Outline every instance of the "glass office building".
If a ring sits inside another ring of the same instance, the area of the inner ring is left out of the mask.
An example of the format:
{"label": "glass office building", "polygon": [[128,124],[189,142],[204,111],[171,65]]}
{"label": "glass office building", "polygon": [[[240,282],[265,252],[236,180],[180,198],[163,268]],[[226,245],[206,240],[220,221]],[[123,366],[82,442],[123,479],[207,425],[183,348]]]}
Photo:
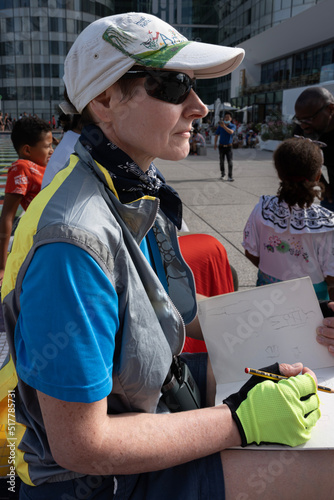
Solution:
{"label": "glass office building", "polygon": [[[320,84],[333,73],[334,55],[334,36],[332,30],[326,28],[327,22],[326,17],[332,19],[334,2],[330,0],[229,0],[221,2],[219,25],[219,43],[225,45],[240,46],[246,49],[245,61],[234,75],[230,75],[218,83],[218,96],[231,102],[233,106],[243,108],[251,106],[254,121],[260,122],[273,112],[281,112],[285,90]],[[322,17],[317,16],[321,11]]]}
{"label": "glass office building", "polygon": [[62,99],[64,86],[61,79],[63,75],[63,64],[65,56],[77,35],[87,25],[99,17],[112,14],[109,0],[93,1],[81,0],[0,0],[0,83],[1,105],[2,111],[11,114],[12,118],[17,118],[23,112],[35,114],[47,120],[53,115],[58,115],[58,104]]}
{"label": "glass office building", "polygon": [[[89,24],[98,18],[126,11],[140,11],[154,14],[168,22],[190,39],[214,43],[218,42],[217,10],[209,0],[153,0],[149,1],[85,0],[0,0],[0,100],[2,113],[8,113],[14,118],[18,118],[21,113],[36,114],[46,120],[59,114],[58,104],[62,99],[64,87],[62,80],[64,59],[77,35]],[[209,104],[216,98],[216,82],[209,81],[199,82],[198,90],[203,100]]]}

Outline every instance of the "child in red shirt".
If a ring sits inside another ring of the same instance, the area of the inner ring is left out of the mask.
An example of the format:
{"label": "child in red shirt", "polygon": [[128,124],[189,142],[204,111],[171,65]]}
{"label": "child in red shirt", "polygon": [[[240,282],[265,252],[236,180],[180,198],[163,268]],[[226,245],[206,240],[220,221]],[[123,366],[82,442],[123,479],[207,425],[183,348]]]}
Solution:
{"label": "child in red shirt", "polygon": [[19,120],[15,123],[11,135],[11,139],[14,147],[18,154],[19,158],[9,167],[6,185],[2,213],[0,219],[0,285],[1,287],[7,256],[7,251],[16,212],[20,204],[25,211],[33,198],[37,195],[40,190],[43,177],[47,163],[53,152],[52,143],[52,130],[49,124],[38,118],[32,117],[27,117]]}

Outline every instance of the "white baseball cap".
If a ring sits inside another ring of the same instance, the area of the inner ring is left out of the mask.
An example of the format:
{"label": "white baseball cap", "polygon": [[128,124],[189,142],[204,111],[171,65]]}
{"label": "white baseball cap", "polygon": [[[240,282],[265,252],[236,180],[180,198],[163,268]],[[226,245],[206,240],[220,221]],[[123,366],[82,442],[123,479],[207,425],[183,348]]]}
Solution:
{"label": "white baseball cap", "polygon": [[172,69],[181,71],[193,70],[196,78],[210,78],[219,77],[230,73],[240,64],[244,56],[244,50],[240,48],[234,48],[198,42],[189,41],[169,24],[150,14],[135,12],[120,14],[99,19],[88,26],[78,37],[71,48],[65,60],[64,71],[64,79],[69,99],[80,114],[87,104],[121,78],[134,64],[154,68]]}

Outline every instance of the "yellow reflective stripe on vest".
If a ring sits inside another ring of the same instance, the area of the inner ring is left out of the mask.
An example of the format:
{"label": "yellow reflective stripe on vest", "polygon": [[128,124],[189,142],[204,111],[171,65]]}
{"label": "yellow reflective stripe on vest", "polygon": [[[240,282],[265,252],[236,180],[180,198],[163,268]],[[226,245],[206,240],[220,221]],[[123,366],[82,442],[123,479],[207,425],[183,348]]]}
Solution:
{"label": "yellow reflective stripe on vest", "polygon": [[71,155],[69,165],[55,176],[52,182],[41,191],[30,204],[26,212],[21,219],[18,226],[23,223],[26,229],[19,239],[14,237],[12,251],[8,254],[1,293],[2,301],[15,287],[17,275],[29,251],[33,244],[33,238],[36,233],[40,218],[48,202],[61,185],[70,174],[79,160],[75,155]]}
{"label": "yellow reflective stripe on vest", "polygon": [[[70,174],[79,160],[76,156],[72,155],[68,166],[57,174],[52,182],[36,196],[29,206],[26,212],[22,217],[19,224],[23,223],[25,227],[25,231],[20,232],[20,236],[14,239],[12,248],[15,252],[10,252],[6,264],[5,272],[1,294],[3,300],[15,287],[16,281],[18,273],[27,255],[33,244],[33,238],[36,233],[41,215],[50,199]],[[12,428],[10,434],[8,427],[10,423],[8,419],[9,412],[8,411],[9,405],[8,392],[13,391],[17,385],[17,376],[12,357],[10,357],[9,362],[0,369],[0,422],[1,426],[0,439],[0,446],[7,442],[6,447],[7,452],[4,456],[0,455],[0,477],[4,471],[8,473],[9,460],[12,456],[10,445],[15,444],[15,469],[22,481],[29,485],[34,486],[29,474],[29,468],[27,463],[24,459],[24,452],[18,449],[18,447],[26,430],[26,426],[16,422],[15,425],[15,436],[12,435]]]}
{"label": "yellow reflective stripe on vest", "polygon": [[110,174],[108,170],[100,164],[99,163],[95,161],[95,162],[99,169],[103,174],[109,188],[117,198],[118,200],[119,198],[115,187]]}

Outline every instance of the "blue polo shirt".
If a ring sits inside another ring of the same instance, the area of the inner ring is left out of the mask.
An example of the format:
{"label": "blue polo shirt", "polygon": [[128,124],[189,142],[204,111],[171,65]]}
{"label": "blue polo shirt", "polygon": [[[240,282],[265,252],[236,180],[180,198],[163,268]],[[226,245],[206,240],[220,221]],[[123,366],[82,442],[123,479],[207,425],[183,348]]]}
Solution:
{"label": "blue polo shirt", "polygon": [[224,128],[219,125],[216,131],[216,135],[220,136],[219,140],[219,144],[223,145],[227,145],[232,144],[233,140],[233,136],[236,130],[236,127],[232,122],[227,125],[229,129],[233,130],[233,134],[228,134],[230,133],[226,132]]}

